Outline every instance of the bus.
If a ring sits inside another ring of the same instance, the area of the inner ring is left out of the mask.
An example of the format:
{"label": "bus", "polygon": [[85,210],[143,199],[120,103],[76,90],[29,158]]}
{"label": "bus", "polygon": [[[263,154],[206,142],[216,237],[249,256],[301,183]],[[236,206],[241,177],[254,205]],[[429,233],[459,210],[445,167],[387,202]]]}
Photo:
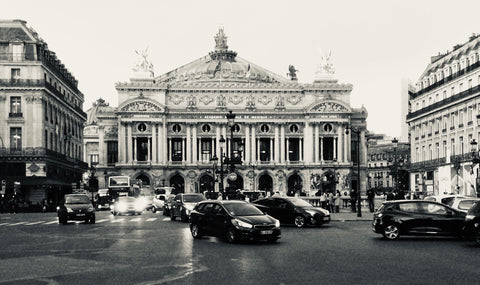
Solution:
{"label": "bus", "polygon": [[108,190],[109,198],[110,202],[113,202],[121,196],[134,196],[132,187],[129,176],[112,176],[108,178]]}

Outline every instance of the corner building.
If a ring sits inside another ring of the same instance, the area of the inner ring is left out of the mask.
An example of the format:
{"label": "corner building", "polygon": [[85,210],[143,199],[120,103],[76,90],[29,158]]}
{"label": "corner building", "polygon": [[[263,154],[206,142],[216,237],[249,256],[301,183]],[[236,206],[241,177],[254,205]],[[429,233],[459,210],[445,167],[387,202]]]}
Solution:
{"label": "corner building", "polygon": [[480,196],[480,192],[477,181],[478,175],[478,164],[472,162],[472,141],[478,142],[480,135],[479,121],[480,105],[480,36],[472,35],[466,43],[454,46],[452,51],[432,56],[430,63],[420,77],[416,85],[416,91],[409,94],[409,111],[407,115],[407,121],[410,131],[411,158],[410,177],[411,191],[429,195],[459,194],[469,196]]}
{"label": "corner building", "polygon": [[47,199],[52,207],[63,198],[63,195],[72,191],[72,183],[76,184],[82,180],[82,173],[88,169],[88,165],[82,161],[83,127],[88,115],[82,110],[84,95],[78,90],[78,82],[56,55],[32,28],[27,27],[26,22],[21,20],[0,20],[0,179],[6,182],[4,203],[14,196],[19,207],[38,209],[43,200]]}
{"label": "corner building", "polygon": [[[297,192],[313,195],[318,189],[313,187],[313,182],[321,178],[324,184],[323,190],[348,189],[357,185],[357,140],[360,147],[360,172],[361,190],[365,193],[366,181],[366,151],[365,136],[367,112],[364,108],[352,109],[350,105],[351,84],[340,84],[333,77],[333,68],[328,59],[324,58],[312,84],[297,83],[294,66],[290,68],[289,78],[280,76],[237,56],[236,52],[228,49],[226,36],[221,28],[215,38],[215,50],[203,57],[160,76],[153,77],[152,67],[145,54],[134,69],[136,75],[127,83],[119,83],[115,86],[118,93],[118,107],[110,107],[100,98],[88,112],[87,125],[84,130],[86,161],[98,161],[97,169],[105,182],[111,175],[127,175],[134,179],[142,179],[143,185],[158,186],[173,186],[176,192],[203,192],[209,190],[219,191],[219,184],[213,181],[220,179],[219,175],[212,175],[212,156],[221,157],[220,140],[222,136],[226,141],[226,148],[221,153],[229,155],[232,136],[225,115],[230,111],[236,115],[233,130],[233,153],[241,156],[242,164],[236,166],[237,180],[230,185],[237,189],[263,190],[291,195]],[[346,131],[346,127],[359,129],[358,134]],[[229,185],[225,174],[224,186]]]}

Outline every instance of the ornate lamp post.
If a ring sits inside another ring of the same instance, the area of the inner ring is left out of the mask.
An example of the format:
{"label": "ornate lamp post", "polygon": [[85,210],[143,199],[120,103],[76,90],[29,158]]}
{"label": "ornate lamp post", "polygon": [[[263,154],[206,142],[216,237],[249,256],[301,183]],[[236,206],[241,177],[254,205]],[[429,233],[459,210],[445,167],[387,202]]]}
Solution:
{"label": "ornate lamp post", "polygon": [[398,139],[394,138],[392,141],[393,146],[394,150],[393,164],[394,176],[394,186],[395,192],[398,192],[398,175],[397,162],[397,158],[396,160],[397,155]]}
{"label": "ornate lamp post", "polygon": [[234,145],[234,135],[233,135],[235,127],[235,119],[236,115],[231,112],[233,111],[228,111],[230,112],[226,114],[227,122],[227,123],[230,128],[230,134],[229,157],[225,157],[225,164],[229,165],[229,169],[228,180],[231,181],[229,188],[230,191],[233,183],[237,178],[237,176],[235,172],[235,165],[238,164],[242,164],[241,157],[241,153],[243,149],[241,145],[237,151],[237,153],[235,156]]}
{"label": "ornate lamp post", "polygon": [[348,134],[349,130],[356,134],[357,138],[356,144],[357,148],[357,194],[356,192],[357,198],[357,217],[362,217],[361,208],[361,200],[360,173],[360,135],[362,130],[359,128],[352,127],[348,125],[346,127],[346,134]]}
{"label": "ornate lamp post", "polygon": [[220,167],[219,172],[220,176],[219,187],[219,192],[220,192],[223,197],[224,195],[224,177],[225,171],[223,168],[224,162],[226,159],[224,155],[223,151],[225,147],[226,142],[223,136],[221,136],[219,141],[220,149],[220,159],[219,157],[220,163]]}
{"label": "ornate lamp post", "polygon": [[[216,175],[216,174],[218,171],[218,158],[215,154],[210,160],[213,164],[212,167],[213,185],[213,191],[215,187],[215,182],[217,182]],[[209,186],[208,192],[211,192],[212,189]]]}
{"label": "ornate lamp post", "polygon": [[[473,175],[473,173],[475,165],[480,163],[480,154],[478,150],[477,152],[477,145],[478,143],[474,140],[476,139],[472,139],[472,140],[470,143],[472,147],[471,152],[472,159],[472,163],[471,170]],[[475,195],[478,197],[477,183],[478,179],[478,168],[475,177],[475,183],[474,187],[475,191]],[[477,115],[477,120],[480,116],[480,115]]]}

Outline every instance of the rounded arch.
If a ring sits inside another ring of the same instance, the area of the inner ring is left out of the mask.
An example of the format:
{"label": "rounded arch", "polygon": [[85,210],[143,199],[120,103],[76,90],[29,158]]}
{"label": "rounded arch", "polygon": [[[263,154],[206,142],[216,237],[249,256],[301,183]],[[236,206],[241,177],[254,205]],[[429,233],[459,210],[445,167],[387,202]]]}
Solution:
{"label": "rounded arch", "polygon": [[169,182],[170,180],[170,186],[173,187],[172,192],[172,194],[185,193],[185,180],[181,175],[177,173],[170,177]]}
{"label": "rounded arch", "polygon": [[287,184],[288,187],[287,192],[287,196],[293,196],[297,194],[302,196],[306,194],[303,190],[303,180],[299,174],[298,173],[294,173],[288,177]]}
{"label": "rounded arch", "polygon": [[143,187],[148,186],[152,185],[150,184],[151,180],[149,176],[145,173],[141,173],[137,175],[136,174],[136,179],[139,180],[141,180],[142,184]]}
{"label": "rounded arch", "polygon": [[271,194],[273,191],[273,180],[271,176],[267,173],[264,173],[260,175],[258,181],[258,190],[264,191]]}
{"label": "rounded arch", "polygon": [[215,182],[213,177],[207,173],[205,173],[199,177],[199,187],[200,193],[209,192],[213,192],[215,187]]}

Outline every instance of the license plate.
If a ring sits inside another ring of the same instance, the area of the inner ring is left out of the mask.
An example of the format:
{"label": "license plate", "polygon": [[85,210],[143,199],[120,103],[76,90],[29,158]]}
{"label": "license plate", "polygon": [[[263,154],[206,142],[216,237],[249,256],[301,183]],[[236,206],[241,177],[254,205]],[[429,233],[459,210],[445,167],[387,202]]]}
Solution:
{"label": "license plate", "polygon": [[85,213],[79,213],[77,214],[75,215],[77,216],[85,216]]}
{"label": "license plate", "polygon": [[264,231],[260,231],[260,234],[264,235],[273,234],[273,230],[262,230]]}

